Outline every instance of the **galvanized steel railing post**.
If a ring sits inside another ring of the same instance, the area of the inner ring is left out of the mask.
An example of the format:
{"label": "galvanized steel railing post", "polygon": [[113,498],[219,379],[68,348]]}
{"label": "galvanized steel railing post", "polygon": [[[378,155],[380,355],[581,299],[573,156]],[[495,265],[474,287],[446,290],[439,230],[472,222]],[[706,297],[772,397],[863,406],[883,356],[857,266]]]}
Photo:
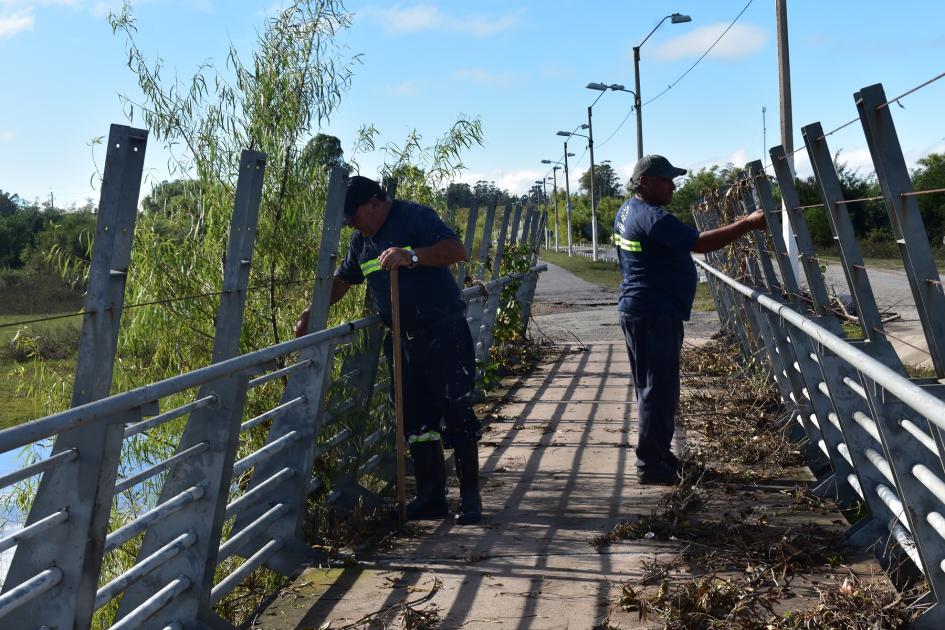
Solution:
{"label": "galvanized steel railing post", "polygon": [[[832,494],[839,504],[846,506],[856,502],[857,494],[847,479],[855,472],[853,464],[844,457],[839,449],[845,444],[843,432],[829,420],[831,412],[839,413],[838,409],[832,406],[829,395],[819,389],[822,376],[820,367],[815,359],[815,347],[806,335],[791,335],[790,340],[804,384],[816,418],[817,425],[828,449],[828,455],[834,475],[813,492],[819,496],[828,496]],[[748,165],[757,207],[761,208],[765,215],[788,302],[800,313],[811,315],[810,310],[801,295],[784,240],[779,214],[775,208],[771,187],[760,161],[755,161]],[[835,329],[839,329],[839,324],[833,320]]]}
{"label": "galvanized steel railing post", "polygon": [[[287,468],[293,473],[266,493],[266,499],[248,508],[234,523],[231,538],[276,505],[283,504],[289,509],[272,521],[261,535],[252,536],[236,553],[245,556],[266,544],[272,539],[279,539],[284,546],[265,562],[267,567],[284,575],[291,575],[301,564],[312,560],[316,555],[304,541],[303,528],[306,515],[308,491],[315,459],[316,443],[323,421],[324,397],[331,377],[335,343],[322,343],[299,352],[299,360],[309,362],[309,367],[289,376],[280,404],[302,397],[305,402],[272,420],[266,443],[271,444],[290,435],[296,435],[292,445],[283,451],[281,456],[257,463],[248,490],[255,488]],[[335,167],[331,170],[311,303],[308,333],[312,334],[325,328],[328,318],[333,277],[339,244],[348,174],[346,169]]]}
{"label": "galvanized steel railing post", "polygon": [[[200,618],[211,624],[217,619],[210,609],[209,599],[232,475],[232,469],[239,443],[239,430],[246,399],[248,374],[233,374],[200,388],[197,399],[214,395],[216,404],[192,411],[177,448],[178,453],[206,443],[207,450],[174,465],[168,472],[157,503],[162,503],[196,485],[203,486],[204,499],[196,501],[148,528],[137,554],[139,562],[176,538],[189,532],[195,536],[194,543],[126,589],[120,603],[117,619],[130,615],[156,592],[181,576],[188,577],[190,586],[157,612],[151,620],[159,624]],[[266,154],[245,150],[241,155],[233,215],[224,264],[223,289],[217,314],[212,363],[216,363],[235,357],[238,353],[266,162]]]}
{"label": "galvanized steel railing post", "polygon": [[511,230],[509,234],[509,240],[513,245],[518,241],[518,237],[521,218],[523,208],[520,203],[515,203],[514,208],[514,214],[513,216]]}
{"label": "galvanized steel railing post", "polygon": [[[529,246],[529,269],[526,273],[520,286],[517,298],[520,310],[523,335],[527,329],[531,314],[531,308],[540,272],[530,270],[537,264],[540,233],[540,229],[532,229],[527,242]],[[533,217],[532,220],[536,228],[547,220],[547,212],[540,217]]]}
{"label": "galvanized steel railing post", "polygon": [[920,212],[908,169],[904,159],[882,84],[876,84],[862,89],[854,95],[863,129],[882,192],[893,232],[898,244],[914,300],[936,373],[939,378],[945,377],[945,297],[927,233]]}
{"label": "galvanized steel railing post", "polygon": [[[464,239],[464,243],[467,260],[472,262],[472,252],[474,243],[475,231],[478,222],[479,208],[478,198],[470,207]],[[456,280],[461,289],[465,286],[465,281],[467,274],[469,263],[465,262],[461,262],[457,265]]]}
{"label": "galvanized steel railing post", "polygon": [[489,250],[493,241],[494,223],[496,214],[497,204],[494,198],[487,207],[487,211],[482,233],[478,257],[479,269],[480,273],[478,276],[481,280],[485,281],[487,274],[487,266],[489,255]]}
{"label": "galvanized steel railing post", "polygon": [[882,346],[883,363],[904,374],[901,364],[891,345],[886,340],[879,312],[849,215],[843,205],[843,194],[830,151],[820,123],[813,123],[802,128],[807,152],[819,186],[828,221],[839,250],[841,264],[856,308],[857,315],[865,337],[878,347]]}
{"label": "galvanized steel railing post", "polygon": [[[90,625],[113,496],[112,490],[117,473],[124,423],[141,418],[139,414],[110,423],[101,423],[60,434],[53,445],[52,456],[74,448],[79,456],[71,463],[54,468],[43,475],[27,519],[27,526],[65,508],[70,516],[36,544],[18,546],[3,586],[5,593],[53,566],[62,572],[62,579],[49,593],[20,606],[0,624],[8,628],[35,627],[40,619],[49,627],[86,628]],[[72,398],[73,407],[108,396],[112,382],[114,362],[133,237],[148,131],[120,125],[110,126],[105,165]]]}
{"label": "galvanized steel railing post", "polygon": [[[770,155],[784,206],[798,247],[798,253],[807,281],[815,312],[819,315],[827,315],[830,311],[829,297],[804,214],[800,207],[800,201],[794,180],[794,174],[786,157],[783,147],[779,145],[770,149]],[[842,330],[835,333],[842,337]]]}
{"label": "galvanized steel railing post", "polygon": [[[494,332],[498,311],[500,307],[500,300],[503,289],[502,287],[494,287],[488,298],[484,315],[483,329],[476,347],[476,356],[477,362],[487,362],[491,355],[491,350],[494,340]],[[500,277],[501,267],[505,252],[508,230],[510,225],[511,213],[511,208],[507,204],[503,210],[503,215],[497,240],[496,251],[493,261],[491,277],[493,281]]]}

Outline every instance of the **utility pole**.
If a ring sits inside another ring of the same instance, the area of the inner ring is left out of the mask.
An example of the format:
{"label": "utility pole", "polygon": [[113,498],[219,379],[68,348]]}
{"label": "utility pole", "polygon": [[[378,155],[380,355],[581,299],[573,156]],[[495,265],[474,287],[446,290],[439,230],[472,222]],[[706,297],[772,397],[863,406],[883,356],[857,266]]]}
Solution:
{"label": "utility pole", "polygon": [[565,139],[564,144],[565,170],[566,198],[566,215],[567,237],[567,250],[568,256],[572,256],[571,216],[572,204],[570,195],[569,182],[568,155],[567,141]]}
{"label": "utility pole", "polygon": [[50,193],[50,198],[49,207],[50,211],[54,209],[54,195],[52,191]]}
{"label": "utility pole", "polygon": [[592,261],[597,261],[597,247],[598,243],[597,232],[597,217],[596,208],[597,206],[595,194],[595,169],[593,143],[592,120],[592,106],[588,106],[588,144],[590,156],[590,191],[592,230]]}
{"label": "utility pole", "polygon": [[762,159],[764,161],[765,157],[767,154],[766,128],[766,108],[764,105],[762,108],[763,138],[763,142]]}
{"label": "utility pole", "polygon": [[558,205],[557,188],[556,171],[561,167],[558,165],[554,165],[552,169],[553,175],[553,187],[554,209],[554,244],[555,252],[559,252],[558,225]]}
{"label": "utility pole", "polygon": [[[778,61],[780,104],[781,142],[784,149],[792,173],[794,173],[792,108],[787,15],[787,0],[775,0],[776,10]],[[782,206],[782,229],[792,270],[796,279],[799,275],[797,246],[790,225],[787,209]]]}
{"label": "utility pole", "polygon": [[642,126],[642,113],[641,109],[642,105],[640,95],[640,79],[639,75],[640,47],[638,46],[633,48],[634,76],[635,80],[634,105],[636,112],[637,144],[637,160],[641,159],[643,155]]}

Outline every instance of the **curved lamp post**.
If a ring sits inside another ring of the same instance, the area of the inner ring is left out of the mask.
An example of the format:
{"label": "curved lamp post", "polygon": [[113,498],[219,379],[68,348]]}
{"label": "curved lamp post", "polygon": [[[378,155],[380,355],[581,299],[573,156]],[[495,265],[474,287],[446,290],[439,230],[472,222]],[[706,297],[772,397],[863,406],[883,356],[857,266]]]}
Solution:
{"label": "curved lamp post", "polygon": [[[568,188],[568,219],[569,241],[569,256],[571,253],[571,227],[570,223],[571,215],[571,201],[568,183],[567,163],[567,159],[565,160],[566,180],[566,185]],[[563,131],[558,131],[556,135],[565,137],[569,139],[573,136],[581,137],[588,140],[589,150],[592,145],[591,136],[577,133],[576,130],[571,132]],[[592,240],[596,230],[596,217],[594,213],[593,194],[592,195]],[[577,129],[589,129],[589,124],[582,124]],[[565,153],[567,153],[567,146],[568,140],[565,140]],[[593,186],[593,165],[591,171],[592,175],[591,178]]]}
{"label": "curved lamp post", "polygon": [[559,252],[558,225],[558,205],[557,190],[556,171],[562,168],[561,164],[561,160],[554,162],[551,160],[543,159],[540,163],[547,164],[553,164],[552,170],[553,178],[554,217],[554,242],[555,252]]}
{"label": "curved lamp post", "polygon": [[572,227],[571,223],[572,211],[572,204],[570,195],[569,178],[568,157],[573,157],[575,154],[569,154],[567,148],[570,136],[575,135],[588,138],[582,134],[575,134],[576,129],[585,129],[589,126],[583,124],[571,132],[559,131],[556,135],[565,137],[564,146],[565,179],[567,200],[566,209],[568,236],[568,255],[571,256],[573,252],[572,243]]}
{"label": "curved lamp post", "polygon": [[690,16],[677,13],[666,16],[655,26],[639,45],[633,48],[635,84],[635,107],[637,115],[637,158],[639,159],[643,157],[642,138],[642,120],[639,69],[640,49],[653,33],[669,18],[673,24],[689,22],[692,18]]}
{"label": "curved lamp post", "polygon": [[587,84],[586,88],[599,91],[601,92],[592,104],[587,108],[588,116],[588,122],[587,126],[588,130],[588,144],[590,156],[590,166],[591,176],[590,189],[592,224],[592,260],[597,262],[597,247],[598,243],[597,232],[597,218],[596,214],[597,202],[597,196],[595,193],[595,166],[593,144],[592,119],[592,109],[607,90],[622,91],[634,94],[631,90],[627,90],[622,84],[613,84],[609,85],[593,82]]}

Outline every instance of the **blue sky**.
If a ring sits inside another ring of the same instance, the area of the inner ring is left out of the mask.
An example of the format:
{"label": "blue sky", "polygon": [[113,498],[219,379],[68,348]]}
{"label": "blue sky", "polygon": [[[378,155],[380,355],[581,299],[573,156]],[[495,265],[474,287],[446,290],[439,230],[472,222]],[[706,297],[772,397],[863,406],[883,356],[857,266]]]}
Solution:
{"label": "blue sky", "polygon": [[[340,38],[353,52],[364,56],[341,106],[322,131],[339,136],[348,150],[358,127],[371,122],[382,132],[381,141],[400,143],[414,127],[431,143],[460,114],[481,117],[486,143],[466,153],[464,181],[488,180],[519,193],[548,172],[541,159],[560,159],[563,149],[557,130],[570,130],[586,121],[586,109],[599,94],[583,87],[589,82],[620,83],[633,89],[632,48],[666,15],[675,11],[693,16],[689,24],[664,23],[642,48],[641,87],[644,102],[682,74],[742,9],[748,0],[602,0],[591,2],[484,0],[387,3],[350,0],[346,7],[355,14],[352,28]],[[99,196],[89,183],[95,167],[89,139],[106,134],[110,122],[126,122],[117,94],[139,95],[134,77],[125,65],[124,40],[112,35],[104,15],[119,3],[84,0],[0,0],[0,74],[5,88],[0,103],[0,188],[28,199],[56,196],[57,205]],[[852,93],[879,81],[893,97],[945,70],[945,3],[929,0],[898,4],[874,0],[788,0],[795,141],[801,145],[800,126],[820,120],[828,131],[856,116]],[[762,106],[767,108],[767,145],[776,144],[779,133],[774,1],[754,0],[716,49],[671,90],[644,109],[644,148],[689,168],[757,159],[762,153]],[[229,41],[240,47],[252,46],[256,31],[279,4],[249,0],[143,0],[135,4],[141,46],[151,55],[160,55],[183,78],[205,59],[223,62]],[[907,159],[912,163],[930,151],[945,151],[945,123],[941,117],[945,78],[905,99],[893,112]],[[626,178],[636,157],[636,141],[631,94],[608,91],[594,107],[595,161],[609,160]],[[850,125],[831,138],[832,150],[843,149],[842,158],[867,173],[868,156],[859,125]],[[166,153],[152,141],[148,151],[146,189],[165,176]],[[589,164],[582,138],[573,139],[572,185]],[[362,174],[375,174],[381,154],[361,157]],[[804,154],[797,154],[800,174],[810,173]]]}

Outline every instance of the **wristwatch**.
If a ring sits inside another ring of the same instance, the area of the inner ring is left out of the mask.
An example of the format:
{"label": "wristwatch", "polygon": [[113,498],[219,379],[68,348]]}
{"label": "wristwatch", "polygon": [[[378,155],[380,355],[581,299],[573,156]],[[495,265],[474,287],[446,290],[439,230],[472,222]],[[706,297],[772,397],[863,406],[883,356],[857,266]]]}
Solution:
{"label": "wristwatch", "polygon": [[419,263],[419,258],[416,252],[412,251],[409,251],[411,262],[410,268],[416,267]]}

